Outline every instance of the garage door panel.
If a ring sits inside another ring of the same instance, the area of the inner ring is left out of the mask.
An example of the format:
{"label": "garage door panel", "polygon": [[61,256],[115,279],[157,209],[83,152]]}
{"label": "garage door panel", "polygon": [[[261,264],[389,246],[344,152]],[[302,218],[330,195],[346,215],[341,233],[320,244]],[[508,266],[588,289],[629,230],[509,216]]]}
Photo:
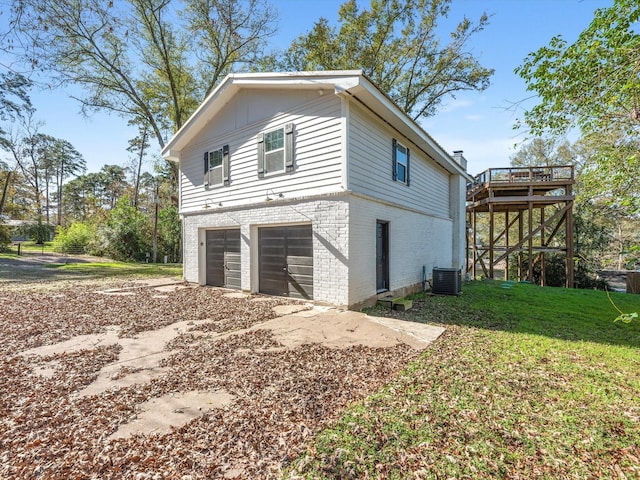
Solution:
{"label": "garage door panel", "polygon": [[259,229],[260,275],[260,292],[309,299],[313,299],[313,253],[312,230],[311,224],[300,226],[266,227]]}
{"label": "garage door panel", "polygon": [[310,285],[306,285],[291,283],[289,286],[288,294],[287,296],[295,298],[308,299],[313,299],[313,287]]}
{"label": "garage door panel", "polygon": [[206,232],[206,284],[208,285],[239,289],[241,288],[241,258],[240,251],[241,247],[240,242],[241,237],[239,229],[228,229],[226,230],[210,230]]}

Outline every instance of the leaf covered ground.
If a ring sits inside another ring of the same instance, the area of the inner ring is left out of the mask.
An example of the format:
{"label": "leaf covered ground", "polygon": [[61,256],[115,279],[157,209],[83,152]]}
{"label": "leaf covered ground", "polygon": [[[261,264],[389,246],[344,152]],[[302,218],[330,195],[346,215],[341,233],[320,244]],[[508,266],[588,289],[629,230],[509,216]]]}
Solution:
{"label": "leaf covered ground", "polygon": [[[56,288],[14,288],[0,291],[0,479],[40,478],[55,479],[84,478],[114,479],[129,478],[277,478],[283,468],[304,451],[307,441],[332,421],[336,421],[347,405],[376,391],[416,357],[416,351],[402,345],[386,348],[353,347],[335,350],[314,343],[297,348],[283,348],[268,330],[233,333],[276,316],[271,308],[287,302],[278,298],[227,298],[221,290],[196,287],[180,289],[160,295],[150,288],[130,288],[131,295],[104,295],[95,293],[101,286],[78,283]],[[206,319],[211,322],[180,335],[170,343],[174,354],[164,361],[167,372],[149,382],[81,398],[75,394],[96,378],[100,369],[118,358],[118,346],[100,347],[46,357],[25,357],[19,353],[43,345],[51,345],[78,335],[99,333],[109,326],[119,326],[124,337],[178,322]],[[212,411],[164,435],[140,434],[128,438],[108,439],[122,423],[135,418],[137,405],[173,392],[219,390],[227,391],[234,399],[230,405]],[[54,361],[55,368],[50,376],[39,375],[38,367]],[[222,339],[215,334],[225,331],[232,334]]]}
{"label": "leaf covered ground", "polygon": [[[640,479],[640,324],[613,323],[617,313],[604,292],[544,288],[520,284],[504,289],[499,282],[475,282],[465,285],[461,297],[416,296],[413,309],[405,313],[374,310],[376,315],[389,315],[408,320],[447,325],[447,331],[424,354],[378,393],[348,408],[341,420],[332,424],[311,441],[306,453],[294,461],[288,472],[288,478],[465,479]],[[611,294],[618,307],[624,311],[640,311],[640,295]]]}

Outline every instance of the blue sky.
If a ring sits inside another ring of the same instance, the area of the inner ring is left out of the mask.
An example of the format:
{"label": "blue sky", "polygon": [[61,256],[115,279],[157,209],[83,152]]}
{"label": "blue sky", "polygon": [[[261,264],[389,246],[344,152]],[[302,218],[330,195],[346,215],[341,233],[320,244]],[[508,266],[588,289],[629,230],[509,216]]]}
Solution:
{"label": "blue sky", "polygon": [[[524,83],[512,72],[528,54],[547,44],[552,36],[560,34],[571,42],[590,23],[595,9],[610,6],[613,0],[453,0],[448,21],[452,28],[464,15],[476,21],[484,11],[491,15],[489,26],[472,40],[471,50],[484,66],[496,69],[490,87],[483,93],[468,92],[446,101],[437,115],[421,121],[423,128],[448,151],[463,150],[468,162],[468,171],[474,175],[488,168],[507,166],[516,145],[524,140],[524,134],[511,129],[517,118],[522,118],[522,107],[535,105]],[[89,171],[97,171],[105,164],[124,164],[128,161],[127,142],[136,132],[126,125],[126,120],[114,115],[96,114],[87,119],[81,117],[79,104],[63,91],[34,91],[31,96],[40,118],[45,122],[42,132],[70,141],[86,158]],[[310,30],[317,19],[322,15],[334,23],[341,0],[269,0],[279,10],[280,28],[278,36],[273,39],[273,47],[286,48],[295,37]],[[6,20],[0,16],[0,29]],[[360,4],[368,4],[368,0],[359,0]]]}

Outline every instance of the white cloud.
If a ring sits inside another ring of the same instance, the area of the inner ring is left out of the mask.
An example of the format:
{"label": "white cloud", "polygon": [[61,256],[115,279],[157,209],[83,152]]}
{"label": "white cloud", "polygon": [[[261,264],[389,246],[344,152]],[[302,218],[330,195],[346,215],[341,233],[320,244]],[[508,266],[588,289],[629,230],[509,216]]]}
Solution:
{"label": "white cloud", "polygon": [[464,108],[468,108],[474,105],[474,103],[472,100],[465,98],[457,98],[443,103],[443,108],[439,110],[438,114],[444,114],[456,110]]}
{"label": "white cloud", "polygon": [[469,114],[464,116],[465,120],[476,122],[481,121],[485,119],[485,117],[484,115],[476,114]]}

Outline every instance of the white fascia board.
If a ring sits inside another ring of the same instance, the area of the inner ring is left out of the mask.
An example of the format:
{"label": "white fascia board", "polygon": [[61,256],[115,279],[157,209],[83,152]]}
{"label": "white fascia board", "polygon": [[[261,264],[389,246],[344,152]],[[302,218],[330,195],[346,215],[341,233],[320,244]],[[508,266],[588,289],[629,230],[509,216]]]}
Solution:
{"label": "white fascia board", "polygon": [[241,88],[278,88],[282,87],[291,88],[333,88],[336,94],[354,87],[358,85],[362,76],[362,70],[345,70],[341,71],[293,72],[259,73],[229,74],[207,97],[169,141],[162,150],[162,156],[169,160],[179,160],[180,152],[188,143],[222,108]]}
{"label": "white fascia board", "polygon": [[179,160],[180,152],[186,145],[226,103],[235,93],[238,88],[233,88],[232,75],[228,75],[205,99],[196,110],[166,144],[161,153],[164,158],[170,160],[174,159]]}
{"label": "white fascia board", "polygon": [[469,180],[472,178],[430,135],[364,76],[360,76],[359,86],[348,89],[346,93],[355,97],[378,115],[386,122],[409,139],[416,145],[428,153],[433,159],[450,173],[462,175]]}
{"label": "white fascia board", "polygon": [[179,162],[180,160],[180,156],[181,152],[177,150],[169,149],[167,150],[166,148],[162,150],[163,159],[164,158],[170,161]]}

